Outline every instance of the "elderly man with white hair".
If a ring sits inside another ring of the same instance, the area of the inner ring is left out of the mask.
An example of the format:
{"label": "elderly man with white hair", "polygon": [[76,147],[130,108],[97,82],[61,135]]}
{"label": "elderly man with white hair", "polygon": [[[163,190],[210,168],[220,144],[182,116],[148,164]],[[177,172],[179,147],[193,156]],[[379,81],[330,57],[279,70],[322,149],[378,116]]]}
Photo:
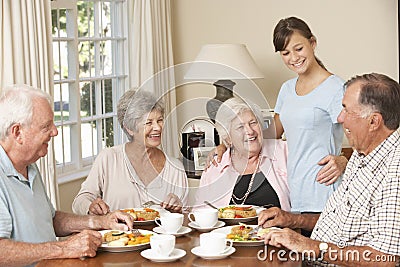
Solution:
{"label": "elderly man with white hair", "polygon": [[[133,227],[133,218],[128,214],[121,212],[111,213],[105,216],[80,216],[55,210],[46,194],[40,173],[35,163],[39,158],[45,156],[48,151],[48,144],[54,136],[58,134],[53,118],[52,104],[49,95],[40,90],[26,86],[16,86],[2,90],[0,97],[0,248],[0,266],[22,266],[32,264],[43,259],[94,257],[98,248],[102,242],[101,233],[92,230],[107,229],[114,229],[127,230]],[[56,236],[66,236],[73,233],[77,233],[63,241],[57,241]]]}

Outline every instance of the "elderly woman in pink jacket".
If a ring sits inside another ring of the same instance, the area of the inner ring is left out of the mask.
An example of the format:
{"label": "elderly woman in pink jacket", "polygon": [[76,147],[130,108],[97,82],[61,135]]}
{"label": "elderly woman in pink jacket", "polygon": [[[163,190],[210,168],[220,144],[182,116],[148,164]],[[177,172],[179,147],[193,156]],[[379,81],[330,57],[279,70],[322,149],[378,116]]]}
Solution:
{"label": "elderly woman in pink jacket", "polygon": [[274,206],[289,211],[290,207],[289,193],[287,181],[287,170],[286,166],[287,156],[286,141],[271,139],[263,139],[262,132],[262,116],[259,106],[235,97],[224,102],[219,109],[216,116],[216,127],[222,141],[228,149],[223,155],[221,163],[216,166],[211,165],[202,175],[196,197],[194,209],[205,207],[204,201],[207,201],[219,207],[230,205],[237,205]]}

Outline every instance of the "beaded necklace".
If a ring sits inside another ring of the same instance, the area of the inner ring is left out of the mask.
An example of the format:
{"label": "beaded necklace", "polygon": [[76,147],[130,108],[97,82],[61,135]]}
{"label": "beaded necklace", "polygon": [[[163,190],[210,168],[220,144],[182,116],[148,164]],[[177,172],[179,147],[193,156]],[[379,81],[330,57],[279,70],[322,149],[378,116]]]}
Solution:
{"label": "beaded necklace", "polygon": [[[250,193],[254,180],[256,174],[259,168],[259,167],[261,160],[261,153],[260,153],[256,167],[256,168],[252,175],[246,192],[243,197],[239,198],[233,193],[232,194],[232,202],[236,205],[243,205],[248,197]],[[241,202],[243,203],[237,203],[236,201],[243,201]],[[236,200],[235,202],[235,198]]]}

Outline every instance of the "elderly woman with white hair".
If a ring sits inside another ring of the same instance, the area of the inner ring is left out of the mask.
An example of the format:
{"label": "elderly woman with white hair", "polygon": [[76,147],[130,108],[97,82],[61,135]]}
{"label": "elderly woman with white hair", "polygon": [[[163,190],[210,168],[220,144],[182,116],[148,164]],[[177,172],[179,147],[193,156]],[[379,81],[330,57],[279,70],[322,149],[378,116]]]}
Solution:
{"label": "elderly woman with white hair", "polygon": [[221,207],[233,204],[241,204],[261,206],[275,206],[288,211],[290,210],[289,192],[287,182],[287,170],[286,166],[287,156],[286,141],[271,139],[263,139],[262,130],[262,115],[259,107],[252,103],[234,97],[224,102],[220,107],[216,116],[216,127],[222,141],[228,149],[223,155],[221,162],[218,166],[211,165],[202,175],[196,197],[195,209],[204,207],[204,201],[208,201],[216,206]]}
{"label": "elderly woman with white hair", "polygon": [[87,178],[82,184],[81,188],[74,200],[72,207],[74,212],[80,214],[95,214],[99,215],[106,214],[111,210],[141,207],[145,202],[152,201],[159,203],[166,209],[175,212],[181,212],[187,201],[187,178],[182,164],[179,160],[167,157],[159,147],[161,143],[162,131],[164,123],[164,110],[163,103],[149,92],[129,90],[119,100],[117,111],[118,120],[129,141],[125,144],[103,149],[97,157]]}

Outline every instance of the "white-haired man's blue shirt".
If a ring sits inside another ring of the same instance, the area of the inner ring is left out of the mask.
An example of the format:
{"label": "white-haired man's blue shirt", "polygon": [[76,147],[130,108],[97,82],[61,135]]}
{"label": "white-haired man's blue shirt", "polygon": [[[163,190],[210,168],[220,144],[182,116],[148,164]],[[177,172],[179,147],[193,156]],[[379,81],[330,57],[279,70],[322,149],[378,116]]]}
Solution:
{"label": "white-haired man's blue shirt", "polygon": [[29,180],[26,180],[14,167],[11,161],[5,152],[2,146],[0,146],[0,238],[6,238],[24,242],[37,243],[55,241],[56,237],[53,225],[53,218],[55,215],[55,210],[46,194],[40,173],[35,163],[28,166],[28,174]]}

